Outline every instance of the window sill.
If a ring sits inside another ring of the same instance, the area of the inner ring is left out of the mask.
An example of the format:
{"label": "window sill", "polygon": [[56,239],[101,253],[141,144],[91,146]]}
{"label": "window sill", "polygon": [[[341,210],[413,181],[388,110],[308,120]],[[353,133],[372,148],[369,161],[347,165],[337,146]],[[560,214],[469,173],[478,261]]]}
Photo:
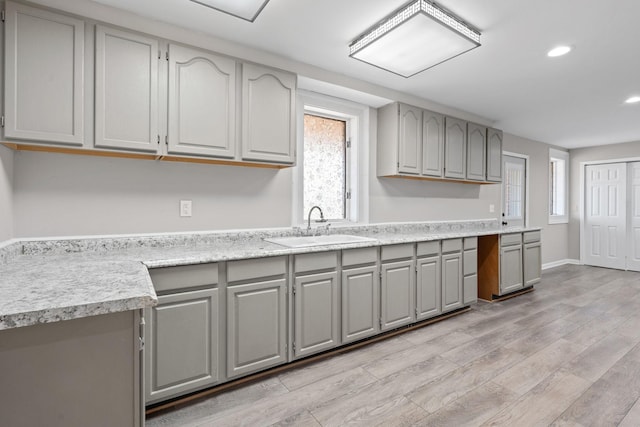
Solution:
{"label": "window sill", "polygon": [[569,222],[567,217],[549,217],[548,223],[549,225],[564,224],[568,224],[568,222]]}

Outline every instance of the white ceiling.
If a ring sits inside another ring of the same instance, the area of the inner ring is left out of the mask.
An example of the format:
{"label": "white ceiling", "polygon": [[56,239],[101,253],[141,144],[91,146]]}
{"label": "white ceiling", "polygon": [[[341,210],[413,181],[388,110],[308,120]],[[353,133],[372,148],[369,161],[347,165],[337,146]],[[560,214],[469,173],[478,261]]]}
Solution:
{"label": "white ceiling", "polygon": [[[349,57],[348,46],[351,41],[395,9],[405,4],[407,0],[270,0],[253,24],[186,0],[95,0],[101,3],[205,33],[369,82],[472,113],[494,122],[495,126],[516,135],[569,148],[640,140],[640,104],[629,105],[623,102],[631,95],[640,95],[640,1],[636,0],[554,0],[539,1],[523,0],[439,0],[440,4],[482,31],[481,47],[407,79],[376,68]],[[559,44],[570,44],[574,49],[568,56],[548,59],[546,51]]]}

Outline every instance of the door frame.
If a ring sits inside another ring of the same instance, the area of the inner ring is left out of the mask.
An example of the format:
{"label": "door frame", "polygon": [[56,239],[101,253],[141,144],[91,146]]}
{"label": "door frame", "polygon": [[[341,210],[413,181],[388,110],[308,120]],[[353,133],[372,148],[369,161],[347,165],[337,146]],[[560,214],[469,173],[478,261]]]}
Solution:
{"label": "door frame", "polygon": [[[530,210],[529,206],[530,196],[530,156],[525,154],[518,153],[506,151],[503,151],[501,154],[513,157],[524,159],[525,163],[525,212],[524,210],[525,218],[525,227],[529,227],[530,221]],[[498,220],[502,222],[502,216],[504,205],[504,190],[502,186],[504,182],[504,176],[501,184],[500,201],[500,212]]]}
{"label": "door frame", "polygon": [[[585,209],[586,197],[585,193],[586,189],[586,167],[590,165],[600,165],[614,163],[630,163],[640,161],[640,157],[628,157],[624,158],[620,158],[596,160],[580,162],[579,171],[580,190],[579,191],[579,221],[580,257],[579,261],[580,265],[585,265],[585,214]],[[629,189],[628,182],[629,178],[627,175],[627,185],[625,197],[627,202],[629,194]],[[626,220],[628,227],[629,223],[629,217]]]}

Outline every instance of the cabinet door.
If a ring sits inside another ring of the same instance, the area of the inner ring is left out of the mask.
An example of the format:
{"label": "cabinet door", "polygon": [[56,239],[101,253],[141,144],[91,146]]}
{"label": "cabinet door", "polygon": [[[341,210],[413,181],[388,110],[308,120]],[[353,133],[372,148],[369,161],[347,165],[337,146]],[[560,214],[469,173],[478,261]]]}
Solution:
{"label": "cabinet door", "polygon": [[227,287],[227,374],[229,378],[253,372],[286,362],[286,278]]}
{"label": "cabinet door", "polygon": [[444,174],[446,178],[466,179],[466,154],[467,126],[466,122],[458,119],[454,119],[450,117],[445,117],[445,155]]}
{"label": "cabinet door", "polygon": [[183,154],[230,158],[235,156],[236,124],[236,64],[234,60],[205,52],[176,45],[169,45],[168,139],[168,154]]}
{"label": "cabinet door", "polygon": [[158,40],[102,26],[96,25],[95,88],[95,147],[118,148],[154,152],[158,151]]}
{"label": "cabinet door", "polygon": [[458,308],[462,306],[463,277],[462,264],[462,254],[459,252],[442,255],[442,311],[445,312]]}
{"label": "cabinet door", "polygon": [[398,146],[399,152],[399,163],[398,168],[399,172],[409,174],[419,175],[421,168],[420,162],[422,153],[422,110],[418,108],[409,106],[404,104],[399,104],[399,142]]}
{"label": "cabinet door", "polygon": [[502,131],[490,128],[489,127],[487,134],[487,173],[486,180],[493,182],[502,182],[502,145],[503,135]]}
{"label": "cabinet door", "polygon": [[293,346],[295,357],[301,357],[337,346],[340,341],[338,328],[340,315],[339,308],[337,271],[321,273],[297,277],[294,284],[295,314],[294,326],[295,330],[295,340]]}
{"label": "cabinet door", "polygon": [[186,393],[212,384],[218,381],[218,357],[219,353],[218,330],[219,320],[218,289],[202,290],[159,296],[157,306],[145,309],[145,335],[146,339],[145,354],[145,398],[147,403]]}
{"label": "cabinet door", "polygon": [[501,248],[500,265],[500,289],[501,295],[523,288],[523,270],[522,245],[518,245],[508,246]]}
{"label": "cabinet door", "polygon": [[467,132],[467,171],[466,178],[469,180],[484,181],[486,178],[486,142],[487,128],[469,122]]}
{"label": "cabinet door", "polygon": [[477,249],[470,249],[463,252],[463,305],[466,305],[477,302],[477,275],[478,253]]}
{"label": "cabinet door", "polygon": [[427,176],[442,177],[443,172],[444,150],[444,118],[442,115],[428,111],[423,111],[422,134],[422,174]]}
{"label": "cabinet door", "polygon": [[84,138],[83,72],[84,50],[84,21],[10,2],[6,2],[5,41],[5,98],[4,111],[6,123],[4,130],[5,137],[35,141],[76,145],[82,145]]}
{"label": "cabinet door", "polygon": [[425,258],[417,259],[417,320],[421,320],[441,314],[441,260],[439,255]]}
{"label": "cabinet door", "polygon": [[376,265],[342,270],[342,344],[347,343],[375,335],[379,330],[379,304],[378,269]]}
{"label": "cabinet door", "polygon": [[524,244],[523,260],[524,264],[523,268],[524,272],[524,286],[530,286],[541,281],[541,245],[539,241],[538,243]]}
{"label": "cabinet door", "polygon": [[242,81],[242,159],[247,160],[252,160],[292,164],[295,160],[295,108],[296,76],[257,65],[243,64]]}
{"label": "cabinet door", "polygon": [[415,268],[413,259],[389,263],[383,263],[381,267],[382,278],[381,281],[381,317],[382,321],[381,330],[387,330],[411,323],[415,320]]}

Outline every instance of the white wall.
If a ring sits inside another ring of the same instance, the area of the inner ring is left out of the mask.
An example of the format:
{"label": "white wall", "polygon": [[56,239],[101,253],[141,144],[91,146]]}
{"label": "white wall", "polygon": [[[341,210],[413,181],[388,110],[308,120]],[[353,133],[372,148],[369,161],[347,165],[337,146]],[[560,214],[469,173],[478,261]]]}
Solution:
{"label": "white wall", "polygon": [[14,164],[14,152],[0,144],[0,242],[13,238],[13,186]]}
{"label": "white wall", "polygon": [[615,144],[603,146],[574,149],[570,151],[570,208],[569,247],[569,256],[574,259],[579,259],[580,255],[580,211],[582,208],[580,205],[580,176],[583,172],[580,167],[580,162],[588,162],[627,159],[636,159],[640,158],[640,141]]}
{"label": "white wall", "polygon": [[[291,221],[291,170],[286,170],[195,164],[29,152],[15,152],[14,207],[15,237],[60,236],[106,234],[167,232],[240,228],[289,226]],[[193,217],[179,218],[179,203],[181,199],[193,200]]]}
{"label": "white wall", "polygon": [[530,186],[529,203],[529,226],[542,227],[542,264],[570,259],[568,249],[568,224],[548,224],[549,152],[551,145],[504,133],[503,150],[510,152],[529,155],[529,182]]}

